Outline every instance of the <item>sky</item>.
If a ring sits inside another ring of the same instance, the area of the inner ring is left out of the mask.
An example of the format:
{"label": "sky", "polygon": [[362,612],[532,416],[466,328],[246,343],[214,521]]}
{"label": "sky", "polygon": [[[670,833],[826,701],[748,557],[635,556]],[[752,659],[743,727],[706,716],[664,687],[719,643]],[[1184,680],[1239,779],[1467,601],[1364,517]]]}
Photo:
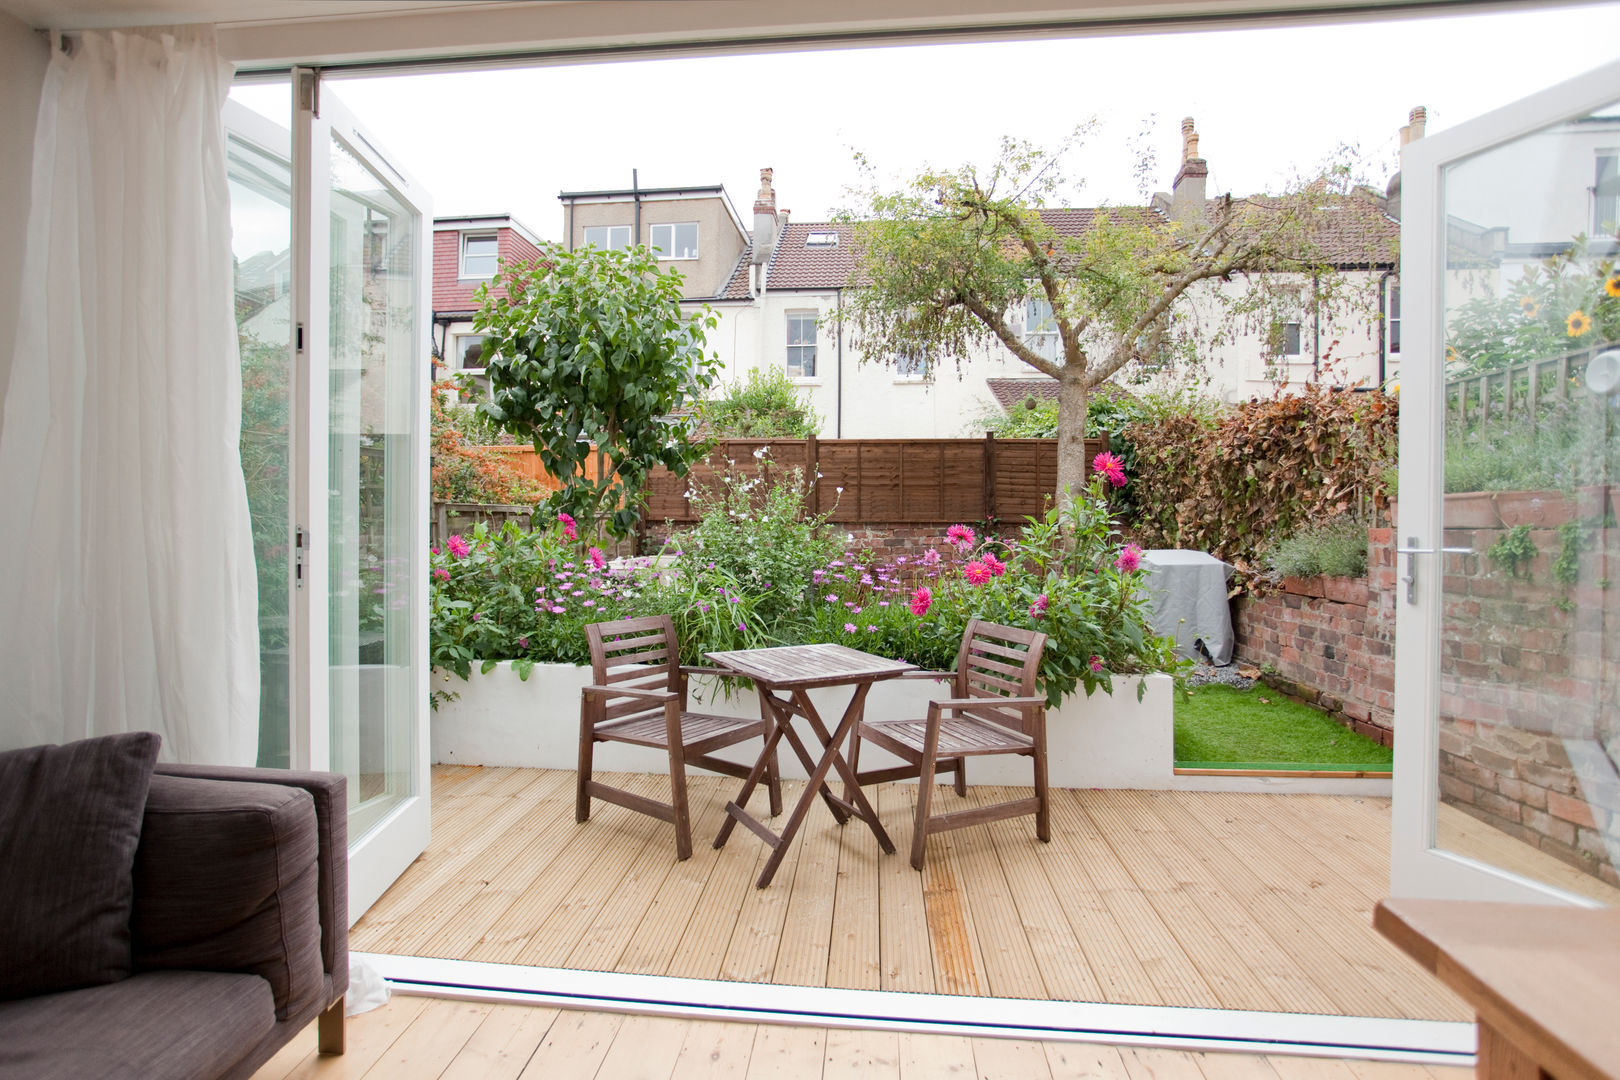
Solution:
{"label": "sky", "polygon": [[[774,168],[778,204],[797,221],[817,221],[852,203],[847,189],[861,180],[853,156],[863,152],[887,182],[925,167],[991,161],[1004,135],[1052,147],[1083,122],[1097,125],[1065,164],[1075,205],[1139,201],[1137,166],[1145,149],[1154,155],[1151,190],[1167,190],[1179,160],[1181,118],[1194,116],[1210,171],[1209,192],[1248,193],[1281,186],[1348,145],[1368,178],[1381,183],[1397,168],[1398,132],[1413,105],[1426,106],[1430,134],[1620,57],[1620,2],[1551,10],[1333,26],[733,56],[328,81],[322,91],[340,98],[387,151],[433,195],[433,214],[510,213],[544,239],[561,236],[560,191],[629,188],[634,168],[643,187],[723,183],[747,224],[762,165]],[[288,97],[285,87],[239,86],[232,95],[287,126]]]}

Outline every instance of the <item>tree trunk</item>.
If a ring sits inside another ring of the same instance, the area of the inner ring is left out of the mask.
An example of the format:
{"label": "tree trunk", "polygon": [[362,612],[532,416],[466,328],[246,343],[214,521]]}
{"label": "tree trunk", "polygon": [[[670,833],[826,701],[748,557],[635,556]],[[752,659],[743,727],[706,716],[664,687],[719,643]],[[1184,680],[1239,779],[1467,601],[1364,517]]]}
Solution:
{"label": "tree trunk", "polygon": [[1056,495],[1059,505],[1065,505],[1077,494],[1084,490],[1089,476],[1089,464],[1086,460],[1084,435],[1087,417],[1088,395],[1083,372],[1065,365],[1060,378],[1057,447],[1057,488]]}

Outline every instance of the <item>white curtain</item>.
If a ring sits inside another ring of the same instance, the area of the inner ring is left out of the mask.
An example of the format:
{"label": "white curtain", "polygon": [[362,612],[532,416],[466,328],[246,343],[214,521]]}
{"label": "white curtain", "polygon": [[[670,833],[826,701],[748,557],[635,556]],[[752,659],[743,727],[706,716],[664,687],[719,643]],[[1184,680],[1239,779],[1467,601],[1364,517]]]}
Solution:
{"label": "white curtain", "polygon": [[75,34],[71,55],[54,48],[40,104],[18,330],[0,438],[0,548],[8,564],[0,579],[0,738],[11,747],[132,730],[159,731],[168,760],[250,765],[255,757],[259,684],[254,564],[247,504],[238,451],[240,388],[222,109],[231,78],[209,27]]}

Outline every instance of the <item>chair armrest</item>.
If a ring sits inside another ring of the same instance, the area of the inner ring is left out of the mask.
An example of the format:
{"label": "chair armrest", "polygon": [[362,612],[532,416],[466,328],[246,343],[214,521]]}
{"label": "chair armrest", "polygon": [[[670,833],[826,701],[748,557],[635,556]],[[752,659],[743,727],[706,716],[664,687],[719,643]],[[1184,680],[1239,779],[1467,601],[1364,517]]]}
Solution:
{"label": "chair armrest", "polygon": [[1004,707],[1027,708],[1046,705],[1046,697],[983,697],[929,701],[929,710],[952,711],[960,711],[971,707],[984,708],[999,708]]}
{"label": "chair armrest", "polygon": [[722,677],[741,677],[731,670],[723,668],[710,666],[681,666],[679,670],[684,675],[702,675]]}
{"label": "chair armrest", "polygon": [[[169,777],[227,783],[263,784],[301,789],[312,799],[315,815],[316,876],[315,891],[316,912],[320,926],[320,963],[329,978],[334,1001],[346,991],[348,983],[348,933],[349,921],[347,879],[348,859],[347,836],[348,814],[346,776],[334,773],[201,765],[158,764],[156,774]],[[176,809],[182,813],[192,812],[183,804]]]}
{"label": "chair armrest", "polygon": [[680,695],[668,690],[655,690],[594,685],[585,686],[582,692],[587,695],[616,696],[639,698],[655,702],[664,702],[672,700],[678,700]]}
{"label": "chair armrest", "polygon": [[955,678],[955,672],[912,670],[899,675],[899,679],[929,679],[938,680]]}

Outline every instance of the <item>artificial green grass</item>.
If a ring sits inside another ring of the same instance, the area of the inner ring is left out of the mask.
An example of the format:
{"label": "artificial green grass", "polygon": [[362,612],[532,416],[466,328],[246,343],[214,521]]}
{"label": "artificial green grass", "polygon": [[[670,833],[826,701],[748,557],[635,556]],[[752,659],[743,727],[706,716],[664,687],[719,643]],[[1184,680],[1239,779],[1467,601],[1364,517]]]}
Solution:
{"label": "artificial green grass", "polygon": [[1288,698],[1261,684],[1246,690],[1215,684],[1176,694],[1174,754],[1178,768],[1239,768],[1284,770],[1389,771],[1393,758],[1392,750],[1340,725],[1318,710]]}

